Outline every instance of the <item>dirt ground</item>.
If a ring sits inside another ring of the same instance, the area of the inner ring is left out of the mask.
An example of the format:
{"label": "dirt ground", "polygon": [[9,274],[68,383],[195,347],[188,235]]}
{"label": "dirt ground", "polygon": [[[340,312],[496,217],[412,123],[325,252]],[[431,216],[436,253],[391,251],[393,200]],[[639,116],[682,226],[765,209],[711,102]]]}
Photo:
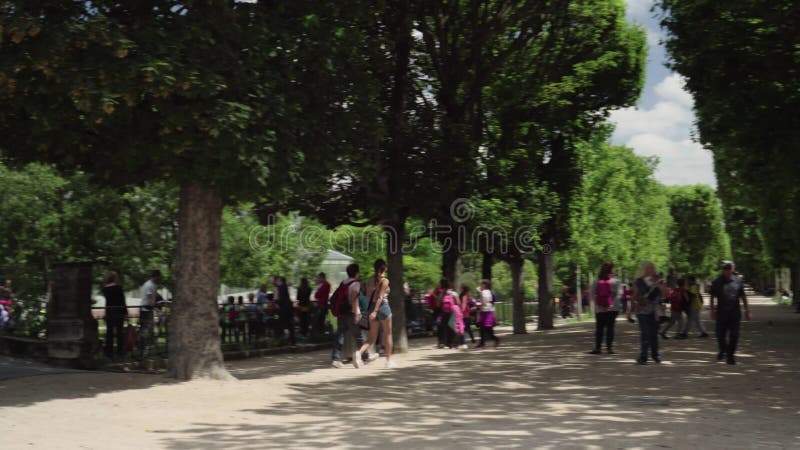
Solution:
{"label": "dirt ground", "polygon": [[435,349],[431,339],[412,341],[412,351],[398,357],[399,369],[384,370],[382,359],[362,369],[329,369],[329,352],[284,355],[232,362],[229,369],[240,381],[222,382],[205,380],[177,383],[160,376],[108,373],[41,374],[0,381],[0,448],[175,449],[213,448],[240,449],[281,448],[651,448],[800,448],[800,315],[764,299],[753,299],[754,322],[743,322],[738,366],[716,363],[716,342],[713,338],[662,342],[664,364],[637,366],[638,328],[621,320],[617,323],[617,355],[590,355],[593,324],[570,324],[549,332],[531,332],[526,335],[506,335],[499,349],[456,351]]}

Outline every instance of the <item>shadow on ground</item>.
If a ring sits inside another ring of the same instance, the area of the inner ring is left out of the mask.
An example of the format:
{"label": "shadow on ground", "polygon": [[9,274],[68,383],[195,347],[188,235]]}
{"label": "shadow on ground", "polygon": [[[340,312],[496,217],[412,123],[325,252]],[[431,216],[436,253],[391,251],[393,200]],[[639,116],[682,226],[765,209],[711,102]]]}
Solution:
{"label": "shadow on ground", "polygon": [[[788,415],[798,418],[798,391],[795,387],[800,367],[796,343],[799,318],[773,306],[754,306],[754,315],[762,320],[743,324],[739,366],[715,363],[716,341],[712,338],[662,342],[664,364],[640,366],[633,363],[638,349],[638,328],[622,321],[618,322],[617,355],[587,355],[592,346],[591,330],[585,324],[544,333],[507,337],[499,350],[441,351],[425,357],[423,363],[389,371],[369,367],[356,377],[339,377],[334,369],[327,383],[290,383],[293,392],[286,401],[242,412],[258,414],[268,425],[197,423],[183,430],[164,430],[163,444],[169,448],[227,448],[232,449],[341,447],[354,448],[556,448],[691,447],[738,448],[783,447],[800,444],[800,430],[787,428],[769,418]],[[310,355],[292,355],[281,360],[288,363],[260,368],[250,361],[236,373],[240,378],[253,379],[323,367],[328,363],[321,352]]]}

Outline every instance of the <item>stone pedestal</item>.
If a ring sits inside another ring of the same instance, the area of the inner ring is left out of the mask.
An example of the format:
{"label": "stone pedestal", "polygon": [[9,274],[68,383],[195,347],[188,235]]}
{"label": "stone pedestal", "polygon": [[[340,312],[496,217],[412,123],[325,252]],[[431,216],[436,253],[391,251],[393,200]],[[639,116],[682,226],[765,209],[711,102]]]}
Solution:
{"label": "stone pedestal", "polygon": [[53,264],[50,281],[51,285],[51,297],[48,304],[47,315],[47,332],[48,356],[53,363],[72,366],[88,366],[99,344],[98,337],[98,324],[91,314],[92,297],[92,263],[88,262],[71,262]]}

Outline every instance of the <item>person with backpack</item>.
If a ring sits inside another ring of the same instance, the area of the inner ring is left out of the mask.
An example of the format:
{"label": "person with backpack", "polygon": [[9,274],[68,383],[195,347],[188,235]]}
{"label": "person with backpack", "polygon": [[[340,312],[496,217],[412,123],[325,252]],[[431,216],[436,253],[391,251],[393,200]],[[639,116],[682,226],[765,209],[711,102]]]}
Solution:
{"label": "person with backpack", "polygon": [[683,314],[688,308],[689,299],[688,294],[685,288],[685,279],[679,278],[676,283],[677,286],[669,293],[670,311],[670,319],[667,325],[661,330],[660,335],[663,339],[669,339],[666,333],[670,330],[673,325],[678,324],[675,339],[685,339],[686,337],[682,331],[684,327],[683,318]]}
{"label": "person with backpack", "polygon": [[476,342],[474,335],[471,328],[473,321],[472,319],[477,310],[477,302],[470,296],[471,289],[465,284],[461,286],[460,299],[460,303],[463,320],[464,332],[462,335],[461,348],[467,348],[466,341],[466,334],[468,333],[472,344]]}
{"label": "person with backpack", "polygon": [[452,289],[448,291],[448,295],[452,298],[453,306],[451,316],[448,322],[448,326],[453,334],[452,333],[453,339],[450,346],[451,349],[467,349],[464,336],[464,317],[462,308],[460,295],[456,291]]}
{"label": "person with backpack", "polygon": [[589,354],[601,354],[601,345],[605,334],[606,349],[608,354],[614,354],[613,347],[613,343],[615,335],[615,324],[618,313],[619,304],[619,281],[613,274],[614,264],[609,261],[602,265],[597,281],[590,288],[590,298],[593,298],[595,303],[595,317],[596,321],[595,340],[595,347]]}
{"label": "person with backpack", "polygon": [[[355,338],[356,346],[360,347],[365,341],[364,331],[358,325],[362,309],[359,300],[361,290],[360,269],[358,264],[353,263],[347,266],[346,271],[348,279],[342,282],[332,295],[329,301],[325,300],[337,321],[337,326],[334,335],[331,367],[340,368],[344,367],[342,356],[346,336],[350,334]],[[365,359],[369,361],[371,355],[365,352]]]}
{"label": "person with backpack", "polygon": [[700,338],[706,338],[709,336],[704,327],[700,319],[703,303],[703,299],[701,294],[699,285],[696,277],[692,275],[688,279],[688,287],[689,305],[687,311],[686,310],[688,318],[684,327],[682,335],[687,336],[693,323],[700,334]]}
{"label": "person with backpack", "polygon": [[481,281],[480,309],[478,320],[478,325],[480,328],[480,341],[476,348],[480,348],[485,347],[486,339],[493,339],[496,347],[500,346],[500,339],[494,333],[493,329],[496,323],[494,304],[495,297],[491,289],[491,281],[485,279]]}
{"label": "person with backpack", "polygon": [[459,295],[450,289],[450,281],[446,278],[442,278],[439,285],[441,290],[439,297],[439,303],[441,306],[441,324],[442,336],[441,340],[444,347],[450,348],[454,348],[456,344],[456,334],[454,324],[451,323],[453,319],[456,306],[456,297]]}
{"label": "person with backpack", "polygon": [[636,362],[642,365],[647,364],[649,352],[654,362],[661,363],[658,344],[658,327],[656,315],[657,306],[666,295],[666,290],[663,279],[657,276],[654,265],[651,261],[642,263],[641,275],[635,281],[632,288],[633,308],[639,323],[640,333],[640,355]]}

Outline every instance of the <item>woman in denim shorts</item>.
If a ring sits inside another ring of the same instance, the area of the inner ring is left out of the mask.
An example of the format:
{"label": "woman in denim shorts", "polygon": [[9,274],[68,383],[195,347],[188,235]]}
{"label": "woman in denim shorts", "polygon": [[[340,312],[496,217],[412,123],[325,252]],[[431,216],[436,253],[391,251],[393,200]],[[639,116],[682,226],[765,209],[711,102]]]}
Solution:
{"label": "woman in denim shorts", "polygon": [[368,310],[370,327],[369,332],[369,341],[364,343],[361,348],[354,352],[353,359],[353,364],[357,369],[363,365],[361,355],[377,342],[379,329],[383,328],[383,337],[382,341],[386,358],[386,368],[396,368],[396,363],[391,360],[393,343],[392,338],[392,315],[388,300],[389,288],[389,281],[385,276],[387,265],[384,260],[379,259],[374,263],[375,275],[366,282],[366,294],[369,299],[369,306]]}

